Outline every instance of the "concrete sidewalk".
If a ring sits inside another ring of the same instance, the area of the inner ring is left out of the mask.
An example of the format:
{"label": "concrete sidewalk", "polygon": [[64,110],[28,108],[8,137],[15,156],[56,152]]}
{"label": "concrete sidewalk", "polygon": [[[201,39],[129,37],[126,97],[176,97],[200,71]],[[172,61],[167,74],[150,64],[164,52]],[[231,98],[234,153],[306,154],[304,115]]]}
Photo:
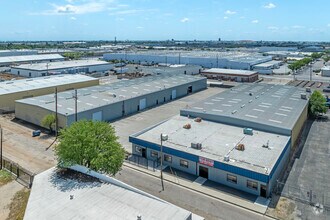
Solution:
{"label": "concrete sidewalk", "polygon": [[[204,186],[197,182],[192,182],[182,178],[163,172],[163,177],[165,181],[168,181],[181,186],[189,189],[206,195],[215,198],[229,203],[251,211],[256,212],[263,215],[267,212],[267,205],[264,203],[260,204],[258,203],[259,199],[255,201],[247,200],[243,198],[240,198],[224,192]],[[124,161],[124,166],[135,170],[141,172],[151,175],[155,177],[160,178],[160,170],[153,171],[125,162]],[[268,199],[265,203],[267,204]]]}

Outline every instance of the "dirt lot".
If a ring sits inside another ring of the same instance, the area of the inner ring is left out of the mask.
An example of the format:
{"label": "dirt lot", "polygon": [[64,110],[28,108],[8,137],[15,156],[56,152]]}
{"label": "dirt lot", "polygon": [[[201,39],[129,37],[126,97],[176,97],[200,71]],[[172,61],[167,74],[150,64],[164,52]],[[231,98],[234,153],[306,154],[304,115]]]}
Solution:
{"label": "dirt lot", "polygon": [[24,168],[34,173],[39,173],[55,165],[56,163],[52,149],[46,151],[45,149],[53,142],[54,138],[47,135],[43,134],[39,137],[33,138],[31,134],[33,130],[38,129],[28,124],[26,124],[12,119],[15,117],[12,115],[0,115],[0,123],[4,131],[3,136],[3,152],[4,156],[17,163]]}

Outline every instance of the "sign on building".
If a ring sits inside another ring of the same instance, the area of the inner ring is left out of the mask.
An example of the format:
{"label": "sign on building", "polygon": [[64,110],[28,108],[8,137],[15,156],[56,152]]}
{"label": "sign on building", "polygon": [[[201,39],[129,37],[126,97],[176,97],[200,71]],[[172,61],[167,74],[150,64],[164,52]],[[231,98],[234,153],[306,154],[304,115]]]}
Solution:
{"label": "sign on building", "polygon": [[199,163],[205,165],[212,167],[214,166],[214,161],[206,158],[200,157],[199,158]]}

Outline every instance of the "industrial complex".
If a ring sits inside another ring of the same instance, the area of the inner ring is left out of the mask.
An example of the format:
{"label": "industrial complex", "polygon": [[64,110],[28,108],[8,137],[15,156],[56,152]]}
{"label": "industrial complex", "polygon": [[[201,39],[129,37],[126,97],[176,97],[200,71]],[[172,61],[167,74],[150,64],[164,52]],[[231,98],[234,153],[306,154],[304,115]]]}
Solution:
{"label": "industrial complex", "polygon": [[69,90],[98,85],[100,80],[94,78],[82,75],[60,75],[58,76],[54,76],[42,77],[34,79],[30,79],[14,80],[10,81],[0,82],[0,112],[7,112],[14,111],[15,107],[15,100],[16,100],[43,95],[50,94],[55,92],[55,86],[59,92]]}
{"label": "industrial complex", "polygon": [[263,56],[259,54],[255,54],[227,52],[213,52],[191,51],[193,52],[185,51],[154,51],[150,52],[124,53],[112,53],[104,54],[103,57],[106,60],[123,60],[132,62],[137,63],[147,63],[154,64],[158,63],[171,64],[186,64],[199,65],[205,68],[219,68],[240,69],[251,70],[252,66],[272,60],[272,56]]}
{"label": "industrial complex", "polygon": [[[79,89],[77,92],[77,110],[75,107],[75,94],[71,91],[63,92],[58,94],[58,123],[59,127],[66,127],[75,121],[75,115],[79,119],[97,120],[108,121],[114,120],[127,115],[135,113],[141,110],[167,102],[201,90],[207,88],[206,78],[197,76],[185,75],[181,74],[179,75],[160,75],[138,78],[131,80],[123,80],[107,85],[103,85]],[[24,120],[37,125],[41,125],[41,121],[45,115],[55,113],[55,102],[54,95],[49,95],[29,98],[16,101],[15,108],[15,113],[17,118]]]}
{"label": "industrial complex", "polygon": [[245,70],[222,69],[219,68],[214,68],[210,69],[204,70],[200,73],[204,76],[210,79],[225,80],[227,80],[239,82],[254,82],[258,80],[258,72]]}
{"label": "industrial complex", "polygon": [[173,168],[195,175],[253,194],[264,197],[269,197],[278,177],[283,171],[289,160],[289,156],[307,118],[307,111],[308,101],[302,89],[290,86],[258,84],[243,84],[221,93],[181,110],[180,115],[130,136],[133,154],[152,160],[158,160],[161,154],[160,141],[161,134],[168,134],[168,140],[163,143],[162,151],[164,164]]}
{"label": "industrial complex", "polygon": [[88,73],[99,72],[103,72],[108,71],[113,68],[113,65],[108,63],[109,62],[94,60],[75,60],[73,61],[43,63],[25,64],[13,67],[12,66],[11,73],[13,74],[28,77],[36,77],[49,75],[64,74]]}
{"label": "industrial complex", "polygon": [[44,62],[63,61],[66,59],[62,56],[58,54],[43,54],[41,55],[30,55],[16,56],[12,56],[0,57],[0,67],[2,66],[15,65],[23,63],[29,63]]}

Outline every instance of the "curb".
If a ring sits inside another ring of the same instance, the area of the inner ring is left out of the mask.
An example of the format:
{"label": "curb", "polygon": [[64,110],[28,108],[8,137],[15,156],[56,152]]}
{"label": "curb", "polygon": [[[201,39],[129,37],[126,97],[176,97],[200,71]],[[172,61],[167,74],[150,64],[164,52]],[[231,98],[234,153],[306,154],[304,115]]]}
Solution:
{"label": "curb", "polygon": [[[194,189],[190,187],[185,186],[177,183],[171,180],[165,179],[164,177],[164,181],[166,181],[182,187],[190,190],[196,192],[200,193],[204,195],[206,195],[214,199],[216,199],[230,204],[233,205],[237,206],[246,210],[248,210],[255,213],[260,214],[264,216],[266,216],[273,219],[277,220],[277,218],[270,216],[265,213],[259,212],[257,211],[246,207],[235,203],[227,200],[221,199],[223,198],[216,197],[207,193],[203,192],[199,190]],[[137,171],[154,177],[159,178],[159,177],[148,172],[146,172],[144,171],[131,166],[124,163],[123,166]]]}

